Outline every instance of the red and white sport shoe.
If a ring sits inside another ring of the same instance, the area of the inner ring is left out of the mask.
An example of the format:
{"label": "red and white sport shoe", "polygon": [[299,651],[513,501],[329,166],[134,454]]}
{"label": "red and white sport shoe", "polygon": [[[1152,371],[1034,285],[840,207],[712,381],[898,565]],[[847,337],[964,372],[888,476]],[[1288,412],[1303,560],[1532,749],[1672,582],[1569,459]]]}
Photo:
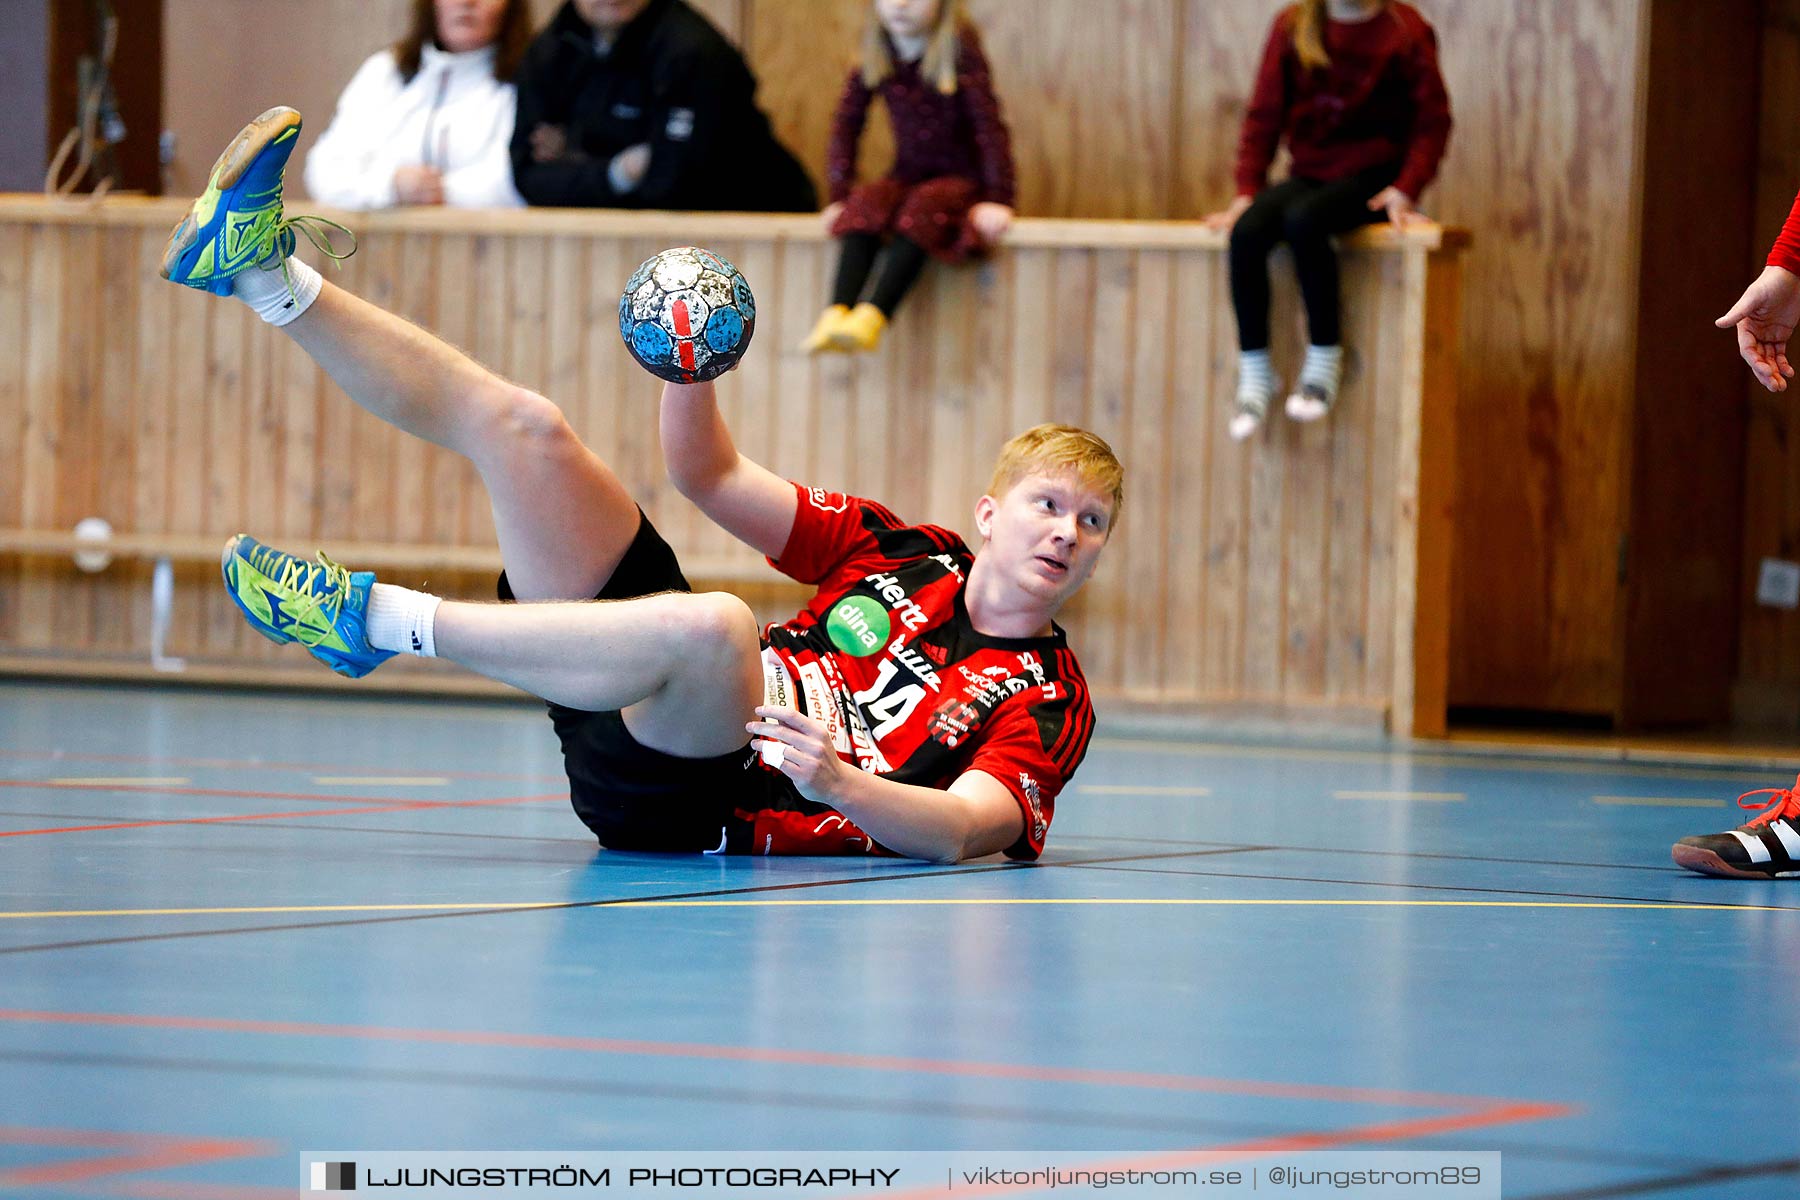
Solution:
{"label": "red and white sport shoe", "polygon": [[[1675,863],[1699,873],[1720,877],[1767,879],[1800,875],[1800,777],[1792,788],[1760,789],[1739,796],[1740,808],[1764,810],[1744,825],[1724,833],[1683,838],[1671,848]],[[1751,798],[1772,795],[1773,803]]]}

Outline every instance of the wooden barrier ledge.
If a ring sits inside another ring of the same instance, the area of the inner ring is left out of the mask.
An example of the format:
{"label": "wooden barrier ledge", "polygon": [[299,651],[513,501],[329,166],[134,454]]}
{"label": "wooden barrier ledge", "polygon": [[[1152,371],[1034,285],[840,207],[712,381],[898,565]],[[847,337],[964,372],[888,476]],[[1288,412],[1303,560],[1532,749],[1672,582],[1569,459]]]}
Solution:
{"label": "wooden barrier ledge", "polygon": [[[617,291],[636,264],[669,244],[705,244],[738,264],[759,296],[755,344],[744,365],[720,382],[720,399],[744,452],[805,483],[877,496],[903,515],[970,532],[972,507],[1004,438],[1039,420],[1067,420],[1106,436],[1127,466],[1127,507],[1098,573],[1064,619],[1104,714],[1263,715],[1441,733],[1447,665],[1455,371],[1465,234],[1428,225],[1400,233],[1375,227],[1343,241],[1349,379],[1331,420],[1299,427],[1275,415],[1264,434],[1241,445],[1224,435],[1236,373],[1223,235],[1193,223],[1019,220],[1000,253],[974,268],[930,270],[875,355],[811,359],[795,349],[825,301],[836,253],[814,216],[451,210],[334,215],[357,231],[359,252],[330,278],[460,345],[498,372],[549,395],[643,504],[697,579],[743,592],[766,620],[791,615],[800,594],[676,495],[662,472],[655,427],[657,385],[629,360],[617,337]],[[253,636],[217,585],[217,550],[235,530],[474,599],[489,596],[498,561],[490,512],[472,467],[361,414],[299,351],[240,306],[170,286],[155,276],[165,238],[186,207],[164,199],[61,200],[0,196],[0,402],[20,416],[0,429],[0,672],[128,678],[148,674],[155,562],[169,562],[166,652],[191,680],[338,686],[337,678]],[[398,660],[356,687],[492,694],[498,689],[442,665]],[[1277,287],[1274,357],[1284,378],[1295,373],[1305,340],[1292,286]],[[116,563],[93,575],[73,568],[74,525],[89,516],[110,522]]]}

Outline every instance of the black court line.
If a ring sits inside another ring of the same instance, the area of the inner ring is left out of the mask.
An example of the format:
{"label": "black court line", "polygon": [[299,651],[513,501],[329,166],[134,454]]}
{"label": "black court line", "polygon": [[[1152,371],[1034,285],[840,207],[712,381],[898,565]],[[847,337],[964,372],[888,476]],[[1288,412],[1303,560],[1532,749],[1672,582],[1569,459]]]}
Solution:
{"label": "black court line", "polygon": [[1191,759],[1270,760],[1286,766],[1334,757],[1364,765],[1393,765],[1428,771],[1529,772],[1536,774],[1597,774],[1608,768],[1636,775],[1659,774],[1692,778],[1697,782],[1724,784],[1793,771],[1800,753],[1754,754],[1739,758],[1696,760],[1658,756],[1654,750],[1560,752],[1554,749],[1481,749],[1478,744],[1447,742],[1353,745],[1232,742],[1182,736],[1142,736],[1123,731],[1094,738],[1093,752],[1104,755],[1156,754]]}
{"label": "black court line", "polygon": [[[1508,865],[1549,866],[1633,871],[1690,876],[1690,872],[1678,867],[1662,864],[1600,863],[1583,861],[1472,855],[1412,851],[1278,845],[1270,848],[1297,852],[1488,863]],[[1181,846],[1214,846],[1231,844],[1213,841],[1189,841],[1165,839],[1110,837],[1101,835],[1071,835],[1072,840]]]}
{"label": "black court line", "polygon": [[1711,1167],[1692,1172],[1618,1184],[1539,1194],[1522,1200],[1608,1200],[1612,1198],[1645,1195],[1678,1189],[1729,1184],[1744,1180],[1784,1175],[1800,1175],[1800,1157],[1744,1165]]}
{"label": "black court line", "polygon": [[0,1052],[0,1062],[59,1067],[161,1071],[322,1081],[349,1086],[355,1082],[390,1083],[604,1097],[631,1100],[670,1100],[760,1109],[773,1107],[963,1121],[980,1120],[1031,1127],[1045,1125],[1174,1135],[1215,1134],[1228,1138],[1273,1137],[1294,1132],[1290,1125],[1181,1118],[1163,1115],[1061,1110],[1036,1105],[981,1104],[939,1096],[915,1099],[874,1097],[858,1094],[700,1085],[478,1072],[206,1058],[184,1058],[65,1052]]}
{"label": "black court line", "polygon": [[[1037,865],[1010,861],[970,867],[899,869],[883,874],[767,885],[532,905],[528,908],[476,909],[317,921],[306,921],[28,944],[0,948],[0,956],[95,947],[260,933],[366,926],[458,918],[511,915],[694,900],[864,884],[919,878],[936,878],[1033,869]],[[1192,852],[1127,856],[1089,860],[1095,864],[1192,857]]]}
{"label": "black court line", "polygon": [[[1708,1156],[1697,1154],[1672,1155],[1621,1148],[1614,1150],[1588,1146],[1579,1147],[1557,1144],[1495,1141],[1483,1140],[1478,1150],[1501,1153],[1506,1161],[1521,1160],[1546,1163],[1559,1163],[1614,1167],[1630,1170],[1656,1169],[1673,1173],[1701,1170],[1715,1164]],[[1414,1150],[1427,1151],[1430,1147],[1411,1146]],[[1464,1135],[1442,1135],[1445,1139]]]}
{"label": "black court line", "polygon": [[[1463,885],[1359,880],[1291,875],[1272,875],[1166,869],[1124,868],[1106,864],[1104,868],[1125,873],[1260,880],[1338,885],[1539,897],[1556,899],[1639,903],[1671,908],[1688,907],[1709,910],[1724,908],[1739,908],[1749,911],[1800,911],[1800,907],[1763,904],[1724,904],[1714,901],[1702,901],[1596,893],[1572,892]],[[1079,862],[1059,865],[1087,868],[1103,865],[1099,860],[1093,863]]]}
{"label": "black court line", "polygon": [[[336,921],[284,921],[275,925],[244,925],[232,928],[201,928],[165,934],[136,934],[124,937],[92,937],[19,946],[0,946],[0,955],[35,954],[41,950],[82,950],[91,946],[119,946],[152,941],[181,941],[190,937],[229,937],[238,934],[269,934],[314,928],[347,928],[359,925],[399,925],[405,921],[439,921],[450,918],[480,918],[484,916],[514,916],[523,912],[556,912],[567,909],[612,909],[675,900],[714,900],[723,896],[747,896],[769,892],[803,891],[817,887],[854,887],[863,883],[885,883],[894,880],[936,880],[959,874],[991,874],[997,871],[1030,871],[1039,865],[1026,862],[996,862],[975,867],[951,867],[858,876],[833,880],[804,880],[792,883],[766,883],[757,887],[723,887],[695,892],[668,892],[654,896],[615,896],[606,900],[574,900],[520,909],[453,909],[446,912],[415,912],[382,918],[343,918]],[[1119,862],[1145,862],[1159,858],[1192,858],[1203,853],[1238,853],[1261,847],[1246,846],[1224,851],[1187,851],[1165,855],[1124,855],[1059,865],[1115,864]]]}

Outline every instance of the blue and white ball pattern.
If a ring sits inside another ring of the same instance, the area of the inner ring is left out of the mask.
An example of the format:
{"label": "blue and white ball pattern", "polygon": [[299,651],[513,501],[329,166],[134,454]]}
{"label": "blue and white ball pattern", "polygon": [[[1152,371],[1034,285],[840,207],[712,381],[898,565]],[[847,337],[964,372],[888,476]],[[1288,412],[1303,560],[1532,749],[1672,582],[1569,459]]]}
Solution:
{"label": "blue and white ball pattern", "polygon": [[755,302],[747,282],[732,264],[709,251],[691,246],[665,250],[640,265],[627,282],[619,308],[621,335],[632,357],[655,376],[671,382],[690,383],[714,379],[737,363],[749,345],[755,326]]}

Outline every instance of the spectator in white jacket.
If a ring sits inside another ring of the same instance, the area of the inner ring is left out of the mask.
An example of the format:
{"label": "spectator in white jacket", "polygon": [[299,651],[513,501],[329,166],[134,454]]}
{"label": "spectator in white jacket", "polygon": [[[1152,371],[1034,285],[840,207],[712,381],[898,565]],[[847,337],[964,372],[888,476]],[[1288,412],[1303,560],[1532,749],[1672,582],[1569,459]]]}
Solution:
{"label": "spectator in white jacket", "polygon": [[344,209],[363,210],[408,205],[443,205],[472,208],[521,206],[524,202],[514,186],[509,149],[516,107],[513,73],[532,35],[528,0],[414,0],[411,28],[404,39],[366,59],[341,95],[333,119],[306,159],[303,179],[313,199]]}

